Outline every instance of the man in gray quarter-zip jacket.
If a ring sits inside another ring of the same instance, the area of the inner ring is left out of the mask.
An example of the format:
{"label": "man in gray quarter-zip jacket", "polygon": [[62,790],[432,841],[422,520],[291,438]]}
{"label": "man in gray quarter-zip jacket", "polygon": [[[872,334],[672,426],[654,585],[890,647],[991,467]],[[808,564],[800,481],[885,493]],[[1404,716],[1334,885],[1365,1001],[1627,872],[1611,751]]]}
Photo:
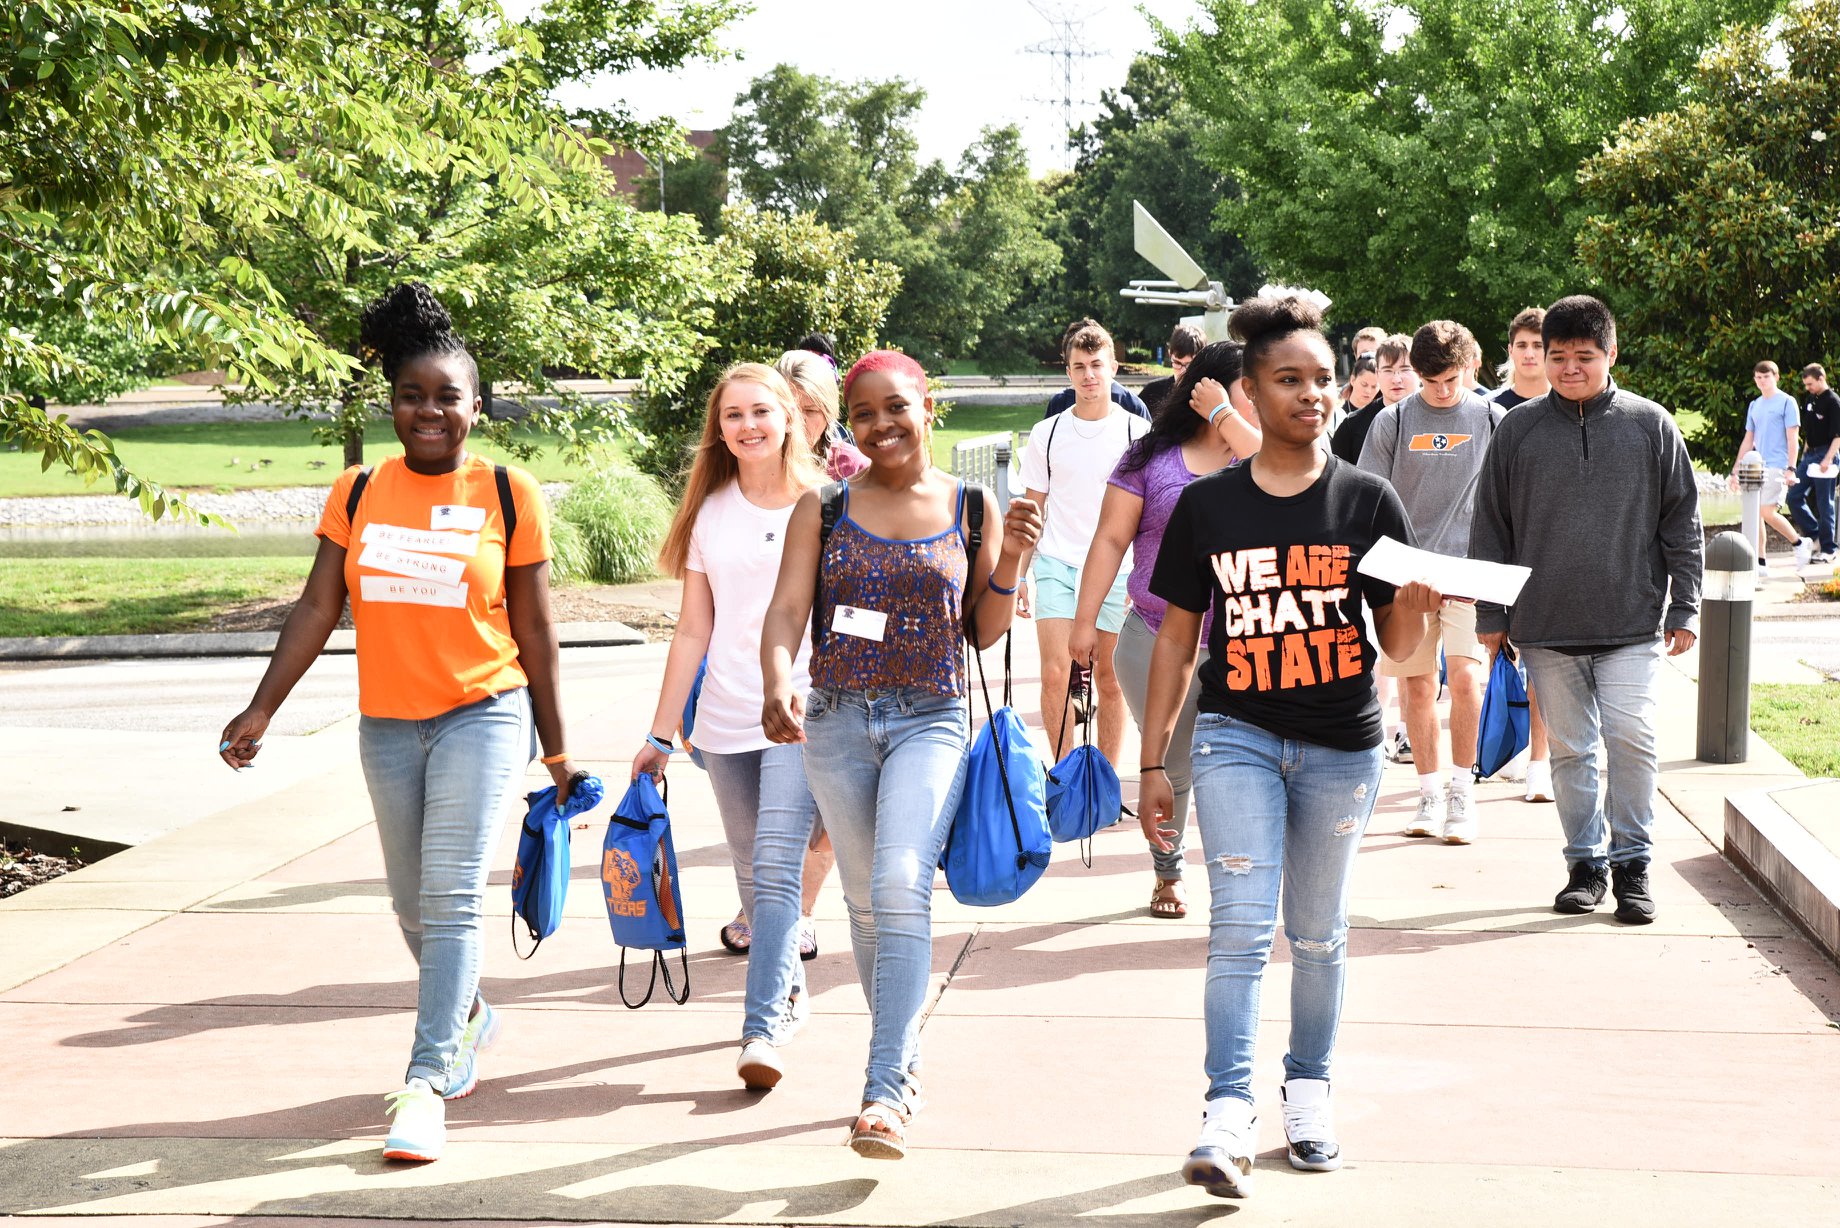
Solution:
{"label": "man in gray quarter-zip jacket", "polygon": [[[1601,301],[1582,295],[1562,299],[1548,310],[1542,329],[1551,393],[1518,406],[1499,426],[1485,458],[1470,535],[1471,557],[1530,567],[1533,572],[1513,609],[1479,604],[1478,635],[1492,654],[1511,640],[1521,651],[1551,735],[1555,797],[1564,832],[1569,881],[1553,902],[1560,913],[1590,913],[1613,885],[1619,922],[1646,925],[1655,915],[1647,884],[1656,775],[1655,680],[1664,639],[1669,656],[1687,651],[1695,642],[1703,563],[1697,487],[1682,435],[1662,406],[1620,390],[1609,376],[1617,354],[1614,320]],[[1606,749],[1608,787],[1599,801],[1598,745]]]}

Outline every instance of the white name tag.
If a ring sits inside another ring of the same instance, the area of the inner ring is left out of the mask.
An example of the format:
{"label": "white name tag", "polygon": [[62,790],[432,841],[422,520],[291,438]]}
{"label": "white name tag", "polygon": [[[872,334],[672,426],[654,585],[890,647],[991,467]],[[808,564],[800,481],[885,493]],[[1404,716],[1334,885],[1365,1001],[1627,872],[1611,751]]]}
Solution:
{"label": "white name tag", "polygon": [[433,551],[438,553],[471,556],[477,553],[479,538],[477,534],[436,532],[412,529],[382,523],[372,522],[366,524],[361,535],[362,543],[414,550]]}
{"label": "white name tag", "polygon": [[358,560],[360,565],[405,576],[434,580],[450,585],[459,583],[464,577],[466,564],[458,559],[395,549],[378,543],[367,544]]}
{"label": "white name tag", "polygon": [[468,584],[449,585],[430,581],[397,578],[386,576],[365,575],[360,577],[360,596],[363,601],[380,603],[389,602],[460,608],[466,605]]}
{"label": "white name tag", "polygon": [[834,608],[831,630],[878,642],[883,640],[887,614],[852,606],[840,605]]}
{"label": "white name tag", "polygon": [[450,529],[477,531],[483,527],[486,513],[484,508],[461,505],[435,505],[431,510],[430,528],[435,530]]}

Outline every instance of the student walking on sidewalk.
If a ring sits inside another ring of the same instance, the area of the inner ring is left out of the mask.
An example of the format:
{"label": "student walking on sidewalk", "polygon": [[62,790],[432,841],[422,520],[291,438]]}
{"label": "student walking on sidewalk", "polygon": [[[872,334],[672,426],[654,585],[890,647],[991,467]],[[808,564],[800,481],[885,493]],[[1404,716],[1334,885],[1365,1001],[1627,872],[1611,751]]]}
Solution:
{"label": "student walking on sidewalk", "polygon": [[[633,759],[633,776],[663,773],[700,664],[707,663],[694,717],[693,739],[717,802],[741,901],[741,915],[722,929],[722,944],[749,957],[738,1074],[744,1085],[761,1091],[776,1086],[784,1071],[777,1049],[793,1038],[807,1014],[801,959],[802,885],[814,894],[820,883],[802,883],[816,816],[800,746],[775,744],[761,728],[760,627],[779,569],[789,519],[799,497],[822,482],[792,389],[773,367],[745,362],[726,369],[708,399],[705,423],[678,511],[659,553],[660,570],[683,581],[682,603],[650,732]],[[793,661],[794,686],[807,684],[805,651]]]}
{"label": "student walking on sidewalk", "polygon": [[1140,804],[1147,826],[1167,849],[1175,803],[1165,764],[1206,614],[1213,614],[1193,740],[1195,818],[1207,862],[1211,901],[1205,998],[1207,1096],[1200,1140],[1182,1169],[1186,1180],[1224,1198],[1245,1196],[1256,1144],[1252,1064],[1262,985],[1281,905],[1291,956],[1290,1046],[1284,1061],[1283,1106],[1290,1161],[1296,1169],[1331,1170],[1342,1163],[1329,1105],[1331,1062],[1341,1012],[1350,874],[1380,781],[1382,726],[1374,684],[1375,649],[1364,633],[1363,610],[1370,607],[1381,645],[1393,658],[1408,658],[1428,631],[1442,598],[1422,583],[1399,588],[1356,574],[1361,559],[1381,536],[1410,541],[1406,514],[1391,486],[1321,448],[1335,392],[1333,356],[1320,330],[1321,308],[1293,295],[1255,298],[1233,313],[1230,328],[1243,342],[1246,386],[1262,430],[1262,447],[1248,463],[1196,480],[1181,493],[1165,529],[1150,591],[1168,603],[1151,659],[1142,751]]}
{"label": "student walking on sidewalk", "polygon": [[360,345],[378,358],[391,388],[391,419],[405,451],[370,469],[349,468],[334,484],[316,532],[321,539],[311,572],[249,707],[223,728],[220,756],[234,768],[253,762],[272,716],[318,655],[349,597],[357,636],[361,758],[377,821],[393,908],[420,970],[415,1031],[404,1088],[389,1097],[392,1119],[385,1158],[437,1160],[445,1142],[444,1100],[468,1096],[478,1082],[477,1056],[498,1034],[498,1016],[478,996],[483,898],[491,856],[508,803],[521,790],[535,739],[562,796],[574,769],[567,753],[557,683],[559,653],[548,605],[549,540],[546,508],[535,480],[522,469],[496,466],[465,448],[481,410],[477,367],[429,288],[409,281],[369,305],[362,318]]}
{"label": "student walking on sidewalk", "polygon": [[[932,465],[929,436],[934,414],[924,372],[912,358],[890,351],[874,351],[854,365],[843,385],[849,423],[871,467],[855,479],[803,495],[792,515],[786,549],[760,641],[765,696],[761,723],[773,743],[804,747],[807,774],[835,846],[858,972],[872,1014],[871,1042],[861,1106],[850,1133],[852,1149],[869,1158],[900,1158],[910,1117],[920,1106],[917,1080],[919,1021],[932,962],[931,897],[935,874],[963,784],[969,735],[965,644],[982,647],[998,640],[1011,624],[1022,556],[1040,533],[1040,514],[1028,500],[1015,500],[999,523],[990,492],[958,482]],[[799,686],[794,667],[810,623],[814,640],[809,697]],[[982,548],[973,559],[968,542],[981,519]]]}
{"label": "student walking on sidewalk", "polygon": [[[1655,686],[1662,650],[1676,656],[1694,645],[1703,568],[1703,541],[1695,477],[1681,433],[1666,409],[1619,389],[1610,374],[1618,353],[1615,322],[1603,302],[1578,294],[1549,307],[1542,326],[1550,393],[1518,406],[1502,423],[1487,455],[1471,535],[1471,557],[1531,567],[1532,573],[1512,610],[1484,602],[1478,606],[1478,633],[1491,655],[1510,641],[1520,648],[1547,722],[1557,809],[1564,831],[1568,880],[1552,905],[1559,914],[1590,913],[1613,888],[1619,922],[1647,925],[1656,914],[1648,883],[1656,780]],[[1600,779],[1600,750],[1608,779]]]}
{"label": "student walking on sidewalk", "polygon": [[[1112,472],[1101,507],[1098,528],[1084,562],[1069,649],[1073,663],[1090,669],[1098,653],[1100,611],[1127,555],[1140,561],[1130,572],[1127,589],[1131,604],[1115,643],[1114,668],[1132,716],[1143,723],[1151,654],[1166,604],[1149,590],[1150,578],[1169,516],[1181,491],[1197,479],[1257,452],[1259,436],[1251,405],[1241,386],[1241,346],[1231,340],[1205,346],[1161,405],[1148,434],[1134,443]],[[1199,679],[1191,677],[1165,764],[1175,799],[1167,823],[1175,832],[1171,848],[1158,848],[1153,830],[1146,826],[1156,880],[1149,903],[1151,916],[1177,920],[1187,915],[1183,881],[1184,843],[1190,788],[1189,748],[1199,694]]]}

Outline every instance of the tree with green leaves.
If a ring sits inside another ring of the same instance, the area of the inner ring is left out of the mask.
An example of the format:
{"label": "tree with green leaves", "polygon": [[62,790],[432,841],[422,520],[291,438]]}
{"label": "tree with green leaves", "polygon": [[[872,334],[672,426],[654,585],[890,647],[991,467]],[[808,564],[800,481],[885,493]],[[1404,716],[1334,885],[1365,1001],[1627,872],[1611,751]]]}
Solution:
{"label": "tree with green leaves", "polygon": [[1356,0],[1205,0],[1205,16],[1183,31],[1163,26],[1159,35],[1190,105],[1205,119],[1198,138],[1204,159],[1243,188],[1220,204],[1219,223],[1246,238],[1258,263],[1275,277],[1317,287],[1336,299],[1335,318],[1405,330],[1438,316],[1464,320],[1485,340],[1499,335],[1514,311],[1580,288],[1585,278],[1572,244],[1586,214],[1575,171],[1624,121],[1673,106],[1693,65],[1728,21],[1767,19],[1779,0],[1407,0],[1383,6]]}
{"label": "tree with green leaves", "polygon": [[[734,0],[556,0],[516,18],[494,0],[194,0],[147,0],[130,7],[97,0],[23,0],[0,14],[0,270],[9,294],[8,320],[92,320],[104,329],[122,326],[174,366],[220,366],[252,396],[335,410],[350,453],[378,396],[355,348],[355,313],[384,283],[420,275],[447,296],[490,377],[545,385],[548,364],[640,374],[666,387],[694,369],[702,322],[730,279],[691,225],[638,214],[607,191],[604,138],[658,145],[664,128],[641,126],[619,108],[569,115],[551,100],[558,83],[591,73],[665,64],[710,51],[712,31],[735,12]],[[54,331],[14,323],[0,334],[0,437],[137,498],[151,515],[191,510],[148,478],[128,471],[100,432],[80,432],[28,400],[34,383],[61,390],[98,375],[97,357],[53,344]],[[550,415],[575,443],[603,437],[615,420],[578,404],[579,416]]]}
{"label": "tree with green leaves", "polygon": [[1604,283],[1619,318],[1619,347],[1630,384],[1671,408],[1697,410],[1705,423],[1688,441],[1695,455],[1724,466],[1742,433],[1755,363],[1770,358],[1789,373],[1810,362],[1832,362],[1840,339],[1840,149],[1840,0],[1811,0],[1791,8],[1778,28],[1737,26],[1699,63],[1682,106],[1625,125],[1608,148],[1585,164],[1579,177],[1590,214],[1578,243],[1582,261]]}

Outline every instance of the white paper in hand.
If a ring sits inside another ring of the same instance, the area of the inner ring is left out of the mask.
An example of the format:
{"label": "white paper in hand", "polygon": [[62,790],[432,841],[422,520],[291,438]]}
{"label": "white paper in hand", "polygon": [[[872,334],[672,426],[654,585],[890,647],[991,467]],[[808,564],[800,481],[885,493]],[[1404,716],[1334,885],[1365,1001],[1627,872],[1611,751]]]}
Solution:
{"label": "white paper in hand", "polygon": [[1365,553],[1356,569],[1358,573],[1397,585],[1425,582],[1447,597],[1486,601],[1506,606],[1513,605],[1531,572],[1529,568],[1447,556],[1415,548],[1388,537],[1383,537]]}

